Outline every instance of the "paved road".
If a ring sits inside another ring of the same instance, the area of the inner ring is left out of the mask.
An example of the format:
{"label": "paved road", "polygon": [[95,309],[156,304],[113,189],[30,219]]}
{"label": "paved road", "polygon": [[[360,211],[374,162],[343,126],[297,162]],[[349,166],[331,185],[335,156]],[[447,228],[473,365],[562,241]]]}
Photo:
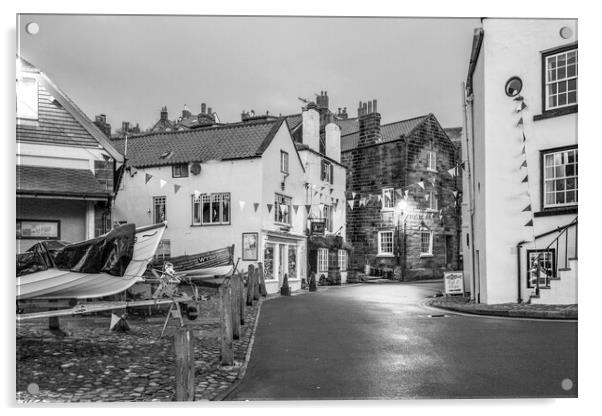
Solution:
{"label": "paved road", "polygon": [[[421,306],[425,298],[441,288],[442,283],[384,283],[336,288],[299,296],[274,299],[263,304],[252,355],[244,381],[228,396],[227,400],[364,399],[510,397],[575,397],[577,393],[577,324],[573,322],[536,321],[454,315],[448,312],[447,317],[428,317],[441,312]],[[561,387],[563,379],[571,379],[574,384],[569,392]]]}

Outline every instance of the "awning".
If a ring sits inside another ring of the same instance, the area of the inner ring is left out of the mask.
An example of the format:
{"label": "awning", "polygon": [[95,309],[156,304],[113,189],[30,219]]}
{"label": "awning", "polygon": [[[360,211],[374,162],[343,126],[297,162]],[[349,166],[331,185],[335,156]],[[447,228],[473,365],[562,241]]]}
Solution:
{"label": "awning", "polygon": [[352,250],[352,246],[344,241],[342,237],[337,235],[332,235],[318,236],[314,235],[309,237],[308,240],[309,249],[325,248],[331,250],[336,250],[341,249],[348,250]]}
{"label": "awning", "polygon": [[73,169],[38,166],[16,165],[16,189],[17,195],[45,196],[66,197],[86,199],[105,199],[111,196],[111,191],[97,180],[91,171],[87,169]]}

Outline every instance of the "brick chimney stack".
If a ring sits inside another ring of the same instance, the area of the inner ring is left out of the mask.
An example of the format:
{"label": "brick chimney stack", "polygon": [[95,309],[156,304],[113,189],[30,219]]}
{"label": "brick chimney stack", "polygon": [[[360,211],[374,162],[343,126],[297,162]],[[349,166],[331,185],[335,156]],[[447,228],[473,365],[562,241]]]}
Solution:
{"label": "brick chimney stack", "polygon": [[382,138],[380,125],[381,117],[377,110],[377,100],[373,100],[366,103],[359,102],[358,110],[359,132],[359,136],[358,147],[366,146],[380,142]]}
{"label": "brick chimney stack", "polygon": [[110,124],[106,122],[106,116],[105,114],[101,114],[96,116],[95,115],[95,119],[94,123],[105,135],[106,136],[110,138],[111,136],[111,126]]}
{"label": "brick chimney stack", "polygon": [[192,114],[188,108],[189,107],[185,104],[183,109],[182,112],[182,118],[185,119],[189,118],[193,115]]}
{"label": "brick chimney stack", "polygon": [[160,113],[160,120],[166,121],[168,118],[168,114],[167,107],[165,106],[163,106]]}
{"label": "brick chimney stack", "polygon": [[337,117],[339,119],[344,120],[348,119],[348,116],[347,109],[345,106],[341,111],[341,108],[338,108]]}
{"label": "brick chimney stack", "polygon": [[123,121],[122,124],[122,132],[125,133],[129,132],[129,122],[127,121]]}

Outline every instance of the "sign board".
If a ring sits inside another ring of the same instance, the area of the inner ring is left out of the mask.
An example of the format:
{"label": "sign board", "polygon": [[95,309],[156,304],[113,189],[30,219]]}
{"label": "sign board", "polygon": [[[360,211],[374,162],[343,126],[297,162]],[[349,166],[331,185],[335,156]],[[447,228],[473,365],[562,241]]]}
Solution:
{"label": "sign board", "polygon": [[311,226],[310,231],[311,235],[324,235],[325,233],[325,222],[323,221],[311,221]]}
{"label": "sign board", "polygon": [[453,272],[444,272],[444,282],[445,294],[464,294],[464,286],[463,271],[455,271]]}

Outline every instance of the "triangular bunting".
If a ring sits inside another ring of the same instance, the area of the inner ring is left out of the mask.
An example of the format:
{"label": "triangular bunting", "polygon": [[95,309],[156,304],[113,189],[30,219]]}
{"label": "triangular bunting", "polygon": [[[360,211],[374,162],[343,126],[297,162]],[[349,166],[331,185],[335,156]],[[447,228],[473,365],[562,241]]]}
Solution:
{"label": "triangular bunting", "polygon": [[533,226],[533,222],[534,221],[530,220],[523,226]]}
{"label": "triangular bunting", "polygon": [[314,196],[313,194],[314,197],[318,195],[318,192],[316,191],[314,191]]}
{"label": "triangular bunting", "polygon": [[521,152],[522,154],[526,154],[526,150],[524,145]]}
{"label": "triangular bunting", "polygon": [[431,182],[434,188],[436,185],[436,178],[433,178],[432,177]]}
{"label": "triangular bunting", "polygon": [[330,188],[330,194],[332,194],[334,190],[334,188]]}
{"label": "triangular bunting", "polygon": [[347,202],[351,210],[353,210],[354,203],[354,199],[350,199],[352,200],[348,200]]}
{"label": "triangular bunting", "polygon": [[243,211],[246,203],[246,201],[241,201],[243,200],[239,201],[240,212],[241,211]]}
{"label": "triangular bunting", "polygon": [[174,194],[178,192],[181,187],[180,185],[174,184]]}
{"label": "triangular bunting", "polygon": [[523,142],[526,142],[526,137],[523,131]]}
{"label": "triangular bunting", "polygon": [[425,200],[428,201],[430,196],[429,194],[425,194]]}
{"label": "triangular bunting", "polygon": [[523,97],[519,95],[519,96],[516,97],[512,100],[517,101],[523,101],[524,99]]}
{"label": "triangular bunting", "polygon": [[356,192],[352,192],[352,197],[354,200],[356,196]]}
{"label": "triangular bunting", "polygon": [[260,204],[258,203],[254,203],[254,210],[256,213]]}
{"label": "triangular bunting", "polygon": [[532,211],[531,206],[530,204],[521,211],[523,212],[527,212]]}
{"label": "triangular bunting", "polygon": [[323,185],[320,189],[320,191],[323,191],[325,188]]}
{"label": "triangular bunting", "polygon": [[396,197],[401,198],[403,197],[403,193],[401,188],[395,189],[395,192]]}
{"label": "triangular bunting", "polygon": [[162,188],[168,183],[165,180],[161,179],[160,180],[160,188]]}
{"label": "triangular bunting", "polygon": [[452,192],[454,196],[454,198],[456,198],[458,193],[457,191],[452,191]]}
{"label": "triangular bunting", "polygon": [[528,175],[526,175],[524,179],[523,178],[522,183],[527,183],[528,181]]}
{"label": "triangular bunting", "polygon": [[111,157],[105,154],[102,154],[103,159],[107,162],[109,162],[111,159]]}
{"label": "triangular bunting", "polygon": [[153,176],[147,173],[145,175],[145,183],[148,183],[152,177]]}
{"label": "triangular bunting", "polygon": [[418,182],[417,185],[421,187],[423,189],[425,189],[424,182],[422,181]]}
{"label": "triangular bunting", "polygon": [[524,102],[523,100],[521,103],[521,111],[527,108],[527,106]]}
{"label": "triangular bunting", "polygon": [[268,211],[270,214],[273,206],[273,204],[267,204]]}
{"label": "triangular bunting", "polygon": [[453,177],[457,176],[456,175],[456,169],[455,167],[450,169],[447,172]]}
{"label": "triangular bunting", "polygon": [[527,165],[527,161],[525,159],[520,166],[520,168],[525,167],[526,169]]}
{"label": "triangular bunting", "polygon": [[523,124],[523,118],[521,117],[518,121],[517,125],[515,126],[522,126]]}
{"label": "triangular bunting", "polygon": [[409,190],[405,190],[404,193],[404,199],[406,199],[407,201],[409,194]]}
{"label": "triangular bunting", "polygon": [[305,205],[306,213],[309,215],[311,211],[311,205],[309,204],[307,204]]}
{"label": "triangular bunting", "polygon": [[201,191],[196,190],[195,189],[194,194],[195,199],[198,199],[201,193],[199,192]]}
{"label": "triangular bunting", "polygon": [[299,206],[300,205],[293,205],[293,207],[295,214],[297,214]]}

